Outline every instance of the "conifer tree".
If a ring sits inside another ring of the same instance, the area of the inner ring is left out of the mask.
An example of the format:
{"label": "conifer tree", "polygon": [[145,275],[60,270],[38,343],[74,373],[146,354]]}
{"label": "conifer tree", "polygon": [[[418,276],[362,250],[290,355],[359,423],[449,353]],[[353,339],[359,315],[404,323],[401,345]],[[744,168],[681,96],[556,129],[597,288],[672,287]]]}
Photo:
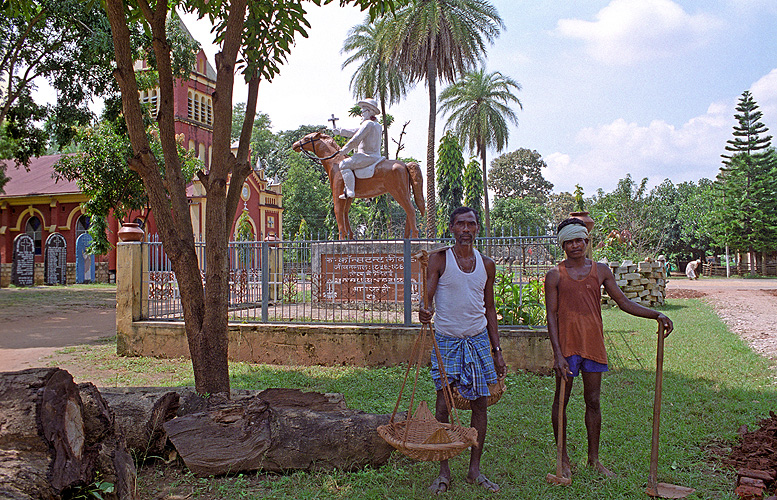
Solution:
{"label": "conifer tree", "polygon": [[479,162],[477,158],[472,158],[465,168],[463,177],[464,187],[464,205],[474,209],[482,214],[483,200],[483,180]]}
{"label": "conifer tree", "polygon": [[464,192],[464,186],[462,176],[464,169],[464,160],[461,146],[458,140],[450,130],[442,136],[438,150],[438,158],[436,166],[437,174],[438,200],[437,205],[438,213],[437,222],[438,228],[437,233],[438,237],[448,236],[448,222],[450,213],[462,205],[462,199]]}
{"label": "conifer tree", "polygon": [[762,114],[749,91],[745,91],[740,99],[735,116],[737,124],[734,128],[732,139],[728,140],[725,149],[730,154],[723,154],[723,163],[716,181],[718,195],[716,231],[724,242],[735,249],[752,253],[773,250],[777,244],[777,158],[771,144],[772,135],[768,135],[768,128],[761,122]]}

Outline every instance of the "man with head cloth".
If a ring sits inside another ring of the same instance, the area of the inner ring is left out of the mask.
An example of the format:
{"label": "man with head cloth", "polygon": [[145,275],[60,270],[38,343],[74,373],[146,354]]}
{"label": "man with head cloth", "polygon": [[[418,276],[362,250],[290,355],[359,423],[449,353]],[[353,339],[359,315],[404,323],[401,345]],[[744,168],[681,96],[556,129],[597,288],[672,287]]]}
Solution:
{"label": "man with head cloth", "polygon": [[[571,467],[566,444],[566,408],[575,378],[582,372],[585,407],[585,421],[588,439],[588,465],[609,478],[615,475],[599,462],[599,442],[601,427],[600,393],[602,373],[608,370],[601,313],[601,290],[602,285],[621,310],[632,315],[656,320],[667,336],[672,330],[673,325],[670,319],[660,312],[644,307],[628,299],[618,286],[608,264],[594,262],[585,256],[589,242],[588,231],[581,219],[569,218],[558,225],[558,241],[567,258],[548,272],[545,278],[545,287],[548,330],[554,355],[554,370],[556,374],[556,390],[552,410],[553,429],[557,440],[562,439],[562,469],[564,477],[571,478]],[[559,401],[562,377],[566,387],[563,403]],[[563,422],[558,422],[558,404],[563,404]]]}

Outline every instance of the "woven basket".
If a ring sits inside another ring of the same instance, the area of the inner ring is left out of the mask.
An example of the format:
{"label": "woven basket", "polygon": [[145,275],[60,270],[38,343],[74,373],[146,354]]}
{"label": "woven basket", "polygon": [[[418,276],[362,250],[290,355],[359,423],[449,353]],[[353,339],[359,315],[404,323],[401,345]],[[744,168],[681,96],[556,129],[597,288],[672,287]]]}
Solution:
{"label": "woven basket", "polygon": [[[505,377],[498,377],[497,382],[488,384],[488,387],[490,394],[487,399],[487,405],[490,406],[498,402],[506,390]],[[454,408],[465,410],[471,410],[470,400],[464,398],[459,392],[457,387],[454,384],[451,388],[451,390]]]}
{"label": "woven basket", "polygon": [[422,401],[413,417],[407,421],[397,422],[390,422],[377,428],[378,434],[392,446],[405,455],[416,460],[425,461],[438,461],[450,459],[471,446],[477,446],[477,430],[452,424],[441,423],[436,420],[429,410],[426,402]]}

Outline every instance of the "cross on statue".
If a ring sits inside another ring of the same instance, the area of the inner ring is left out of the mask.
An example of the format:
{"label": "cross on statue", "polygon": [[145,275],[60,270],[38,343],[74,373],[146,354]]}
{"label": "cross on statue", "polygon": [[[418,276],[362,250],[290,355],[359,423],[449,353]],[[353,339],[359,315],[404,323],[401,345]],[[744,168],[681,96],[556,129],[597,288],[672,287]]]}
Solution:
{"label": "cross on statue", "polygon": [[333,123],[333,129],[336,129],[336,121],[340,119],[338,118],[337,118],[333,115],[335,114],[331,114],[331,118],[327,120]]}

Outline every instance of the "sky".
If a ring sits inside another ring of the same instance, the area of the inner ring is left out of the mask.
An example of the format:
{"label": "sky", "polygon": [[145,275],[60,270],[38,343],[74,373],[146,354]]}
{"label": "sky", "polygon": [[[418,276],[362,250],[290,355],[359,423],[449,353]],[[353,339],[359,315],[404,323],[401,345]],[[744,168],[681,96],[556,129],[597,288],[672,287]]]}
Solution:
{"label": "sky", "polygon": [[[519,148],[535,149],[548,165],[542,175],[554,185],[553,192],[573,191],[578,183],[589,197],[600,188],[610,192],[628,173],[637,181],[647,177],[650,188],[668,179],[675,183],[716,177],[726,141],[732,137],[736,104],[744,91],[750,90],[763,113],[763,123],[777,133],[777,2],[770,0],[591,0],[582,2],[491,0],[506,25],[487,53],[486,71],[498,71],[516,80],[523,88],[517,93],[523,108],[515,108],[519,124],[510,128],[509,144],[503,152],[488,151],[487,160]],[[357,100],[348,87],[356,65],[340,68],[347,55],[340,52],[350,29],[366,19],[356,7],[339,7],[336,2],[322,8],[308,3],[309,37],[299,37],[279,75],[273,81],[260,84],[258,110],[270,116],[274,131],[294,129],[301,125],[325,125],[333,113],[340,127],[357,127],[359,119],[349,117],[347,111]],[[403,124],[408,121],[402,156],[425,160],[429,96],[424,82],[419,82],[403,102],[387,110],[396,119],[389,135],[396,140]],[[216,51],[208,22],[186,14],[182,18],[212,62]],[[237,86],[234,102],[246,101],[245,85]],[[440,115],[437,127],[438,138],[443,132],[447,116]],[[438,91],[448,84],[438,82]]]}

